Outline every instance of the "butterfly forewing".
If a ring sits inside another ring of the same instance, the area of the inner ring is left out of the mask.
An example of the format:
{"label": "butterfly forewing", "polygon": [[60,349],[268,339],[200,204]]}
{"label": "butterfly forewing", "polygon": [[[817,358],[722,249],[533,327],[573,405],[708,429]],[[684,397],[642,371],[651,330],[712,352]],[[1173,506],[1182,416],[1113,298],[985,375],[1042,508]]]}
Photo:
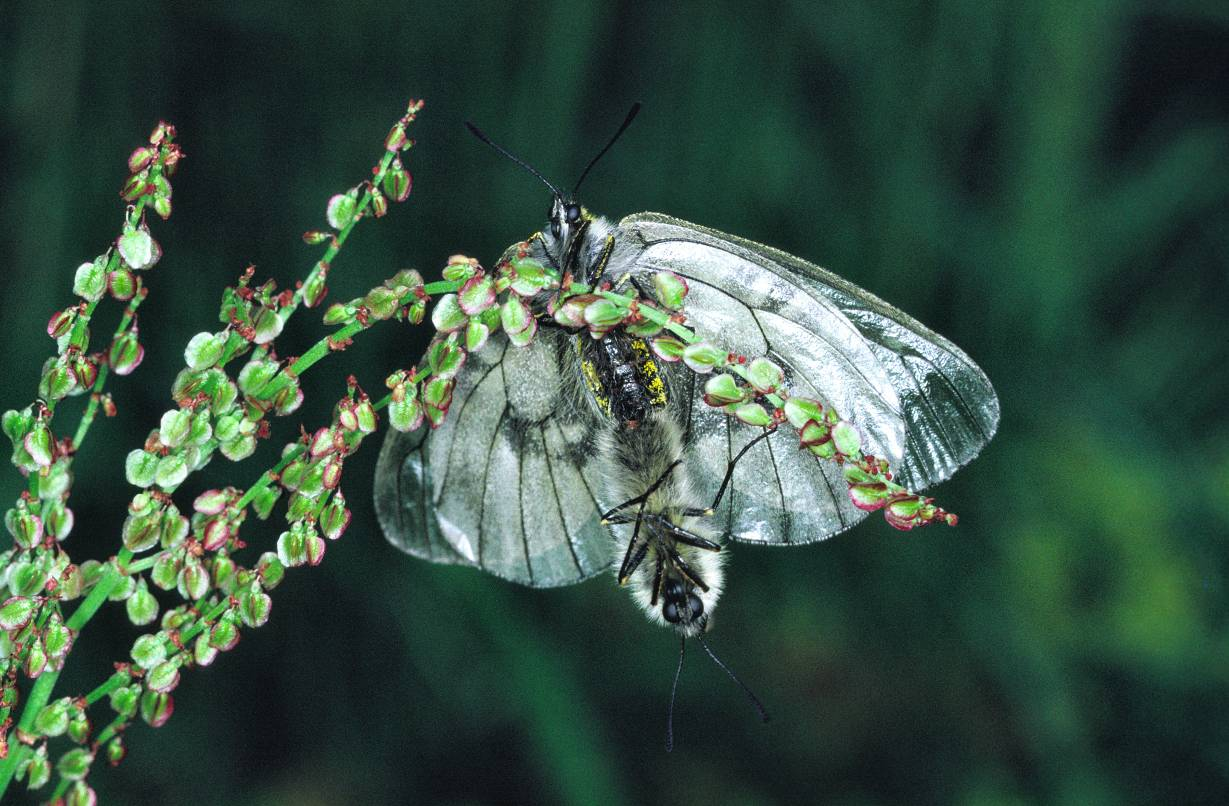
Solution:
{"label": "butterfly forewing", "polygon": [[389,432],[376,471],[376,505],[380,522],[389,541],[408,553],[433,561],[469,564],[522,584],[543,587],[572,584],[600,572],[611,564],[611,543],[600,521],[600,477],[591,445],[596,426],[592,414],[578,404],[570,385],[576,373],[569,334],[543,330],[528,348],[512,347],[500,332],[482,350],[472,354],[458,376],[450,410],[442,425],[434,431],[424,428],[408,434]]}
{"label": "butterfly forewing", "polygon": [[[795,392],[828,402],[860,428],[868,450],[891,461],[904,484],[919,490],[939,482],[976,456],[993,434],[1000,416],[997,398],[986,376],[960,349],[882,300],[827,271],[777,250],[659,214],[644,213],[624,218],[619,227],[623,239],[643,245],[634,260],[634,271],[670,270],[687,279],[690,289],[684,309],[700,335],[727,349],[752,356],[766,355],[783,367]],[[734,494],[717,515],[724,516],[733,537],[756,542],[810,542],[844,530],[863,516],[849,501],[838,469],[798,452],[796,442],[779,433],[751,449],[734,471]],[[690,383],[689,413],[691,460],[698,478],[721,479],[728,459],[755,434],[699,400],[700,383]]]}

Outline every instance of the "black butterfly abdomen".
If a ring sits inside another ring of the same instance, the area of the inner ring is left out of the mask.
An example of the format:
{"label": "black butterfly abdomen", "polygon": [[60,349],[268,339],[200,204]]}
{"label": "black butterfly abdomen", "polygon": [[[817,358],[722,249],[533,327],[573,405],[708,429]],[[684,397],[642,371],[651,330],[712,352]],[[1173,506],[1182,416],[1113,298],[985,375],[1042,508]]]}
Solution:
{"label": "black butterfly abdomen", "polygon": [[600,409],[622,426],[632,428],[643,422],[652,409],[664,405],[666,399],[664,387],[645,342],[620,332],[611,332],[596,341],[585,335],[579,336],[582,366],[587,385]]}

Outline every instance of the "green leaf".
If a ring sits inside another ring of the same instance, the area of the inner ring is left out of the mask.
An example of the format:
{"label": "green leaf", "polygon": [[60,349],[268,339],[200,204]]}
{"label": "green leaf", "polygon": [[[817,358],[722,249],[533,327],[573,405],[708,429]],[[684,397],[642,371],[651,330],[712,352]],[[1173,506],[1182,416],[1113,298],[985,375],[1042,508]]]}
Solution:
{"label": "green leaf", "polygon": [[390,425],[394,430],[405,433],[417,429],[422,422],[423,413],[420,403],[416,398],[408,397],[400,401],[391,401],[389,407],[389,419]]}
{"label": "green leaf", "polygon": [[712,372],[714,368],[725,363],[727,353],[709,344],[702,342],[686,346],[682,352],[682,358],[685,364],[694,372],[701,374]]}
{"label": "green leaf", "polygon": [[672,363],[681,360],[686,346],[683,342],[672,336],[662,336],[652,340],[651,345],[653,351],[661,360]]}
{"label": "green leaf", "polygon": [[145,226],[128,228],[117,240],[116,244],[120,254],[127,266],[134,270],[143,270],[151,267],[156,264],[161,255],[161,248],[149,233]]}
{"label": "green leaf", "polygon": [[285,321],[281,314],[267,307],[262,306],[255,318],[253,342],[258,345],[267,344],[275,339],[282,332]]}
{"label": "green leaf", "polygon": [[467,316],[460,306],[457,294],[447,294],[440,297],[431,315],[432,323],[438,332],[446,333],[458,330],[467,323]]}
{"label": "green leaf", "polygon": [[852,423],[842,420],[833,425],[831,431],[832,438],[835,448],[842,454],[846,456],[855,456],[860,453],[861,443],[861,438],[857,429]]}
{"label": "green leaf", "polygon": [[38,421],[34,425],[30,432],[25,435],[23,442],[24,449],[39,467],[49,467],[52,461],[54,448],[54,439],[50,430],[44,422]]}
{"label": "green leaf", "polygon": [[524,347],[532,342],[538,330],[538,326],[536,318],[529,318],[529,326],[515,333],[508,333],[509,342],[516,347]]}
{"label": "green leaf", "polygon": [[76,271],[74,278],[73,290],[74,294],[88,300],[93,301],[100,299],[107,291],[107,261],[105,255],[97,258],[92,262],[81,264]]}
{"label": "green leaf", "polygon": [[707,380],[704,387],[703,399],[709,406],[720,407],[733,403],[739,403],[746,399],[748,391],[740,386],[732,375],[725,373],[720,373],[714,375]]}
{"label": "green leaf", "polygon": [[140,705],[141,716],[145,722],[153,727],[160,727],[168,721],[173,712],[173,699],[169,693],[150,691],[145,691],[141,698]]}
{"label": "green leaf", "polygon": [[466,327],[465,342],[466,351],[475,352],[481,349],[486,343],[490,335],[490,328],[478,319],[472,319]]}
{"label": "green leaf", "polygon": [[151,486],[155,482],[159,457],[141,449],[137,449],[130,452],[126,457],[125,466],[126,479],[132,485],[143,488]]}
{"label": "green leaf", "polygon": [[185,364],[194,371],[200,371],[214,366],[221,357],[226,343],[227,335],[223,333],[214,334],[207,332],[201,332],[193,336],[184,351]]}
{"label": "green leaf", "polygon": [[760,404],[754,403],[746,403],[736,407],[733,412],[735,417],[744,423],[752,426],[765,427],[772,423],[771,415]]}
{"label": "green leaf", "polygon": [[157,600],[149,591],[145,579],[140,579],[137,584],[137,588],[125,603],[126,610],[129,621],[135,625],[142,626],[150,624],[157,618],[159,609]]}
{"label": "green leaf", "polygon": [[354,220],[357,207],[357,196],[354,189],[344,194],[336,194],[329,199],[326,210],[326,218],[330,226],[336,230],[342,230],[351,224]]}
{"label": "green leaf", "polygon": [[259,627],[267,623],[271,613],[272,603],[271,599],[266,593],[248,591],[239,596],[238,614],[242,622],[249,627]]}
{"label": "green leaf", "polygon": [[181,453],[172,453],[162,457],[158,461],[155,476],[155,483],[165,491],[171,491],[186,479],[189,469]]}
{"label": "green leaf", "polygon": [[143,669],[149,670],[166,660],[166,650],[164,641],[160,634],[148,633],[140,636],[135,640],[131,652],[131,656],[136,665]]}
{"label": "green leaf", "polygon": [[784,376],[782,369],[772,362],[763,358],[755,358],[747,368],[747,379],[758,392],[766,394],[775,392],[783,380]]}
{"label": "green leaf", "polygon": [[65,697],[47,704],[36,714],[34,728],[36,733],[43,736],[54,737],[62,735],[67,731],[70,718],[71,698]]}
{"label": "green leaf", "polygon": [[821,422],[823,418],[823,407],[818,401],[801,397],[789,397],[784,404],[784,412],[791,425],[797,429],[801,429],[810,421]]}
{"label": "green leaf", "polygon": [[146,677],[146,685],[151,691],[162,692],[170,692],[176,688],[180,680],[179,663],[175,660],[169,660],[158,664],[149,671]]}
{"label": "green leaf", "polygon": [[57,763],[56,768],[61,777],[69,781],[83,781],[88,774],[94,757],[92,753],[83,748],[73,748],[63,754]]}
{"label": "green leaf", "polygon": [[441,378],[450,378],[456,375],[465,362],[466,352],[458,346],[453,339],[434,341],[428,351],[428,364],[434,376]]}
{"label": "green leaf", "polygon": [[177,448],[187,440],[192,428],[193,412],[183,409],[173,409],[164,413],[160,419],[159,440],[162,444],[170,448]]}
{"label": "green leaf", "polygon": [[606,330],[621,324],[627,316],[627,310],[624,306],[604,298],[598,298],[586,306],[584,310],[584,318],[586,323],[591,329],[600,330]]}
{"label": "green leaf", "polygon": [[8,599],[0,608],[0,629],[10,632],[17,630],[25,626],[32,617],[37,605],[34,599],[29,597],[16,596]]}
{"label": "green leaf", "polygon": [[486,275],[476,275],[468,280],[461,289],[458,295],[458,305],[467,316],[474,316],[495,305],[496,299],[494,284],[492,278]]}
{"label": "green leaf", "polygon": [[511,261],[510,268],[514,277],[509,287],[517,294],[523,296],[532,296],[544,289],[557,283],[557,279],[541,264],[531,259],[525,258],[516,258]]}
{"label": "green leaf", "polygon": [[533,318],[528,306],[519,296],[509,295],[502,305],[500,311],[501,323],[505,331],[510,335],[521,332],[528,328]]}
{"label": "green leaf", "polygon": [[686,281],[678,275],[668,271],[656,271],[653,278],[654,287],[658,301],[669,310],[677,310],[681,308],[688,289]]}

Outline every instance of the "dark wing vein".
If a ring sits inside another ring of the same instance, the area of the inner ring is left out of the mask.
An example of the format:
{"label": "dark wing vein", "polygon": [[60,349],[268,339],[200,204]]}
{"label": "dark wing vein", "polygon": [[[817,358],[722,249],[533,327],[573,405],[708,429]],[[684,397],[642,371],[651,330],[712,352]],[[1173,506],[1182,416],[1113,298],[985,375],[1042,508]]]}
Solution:
{"label": "dark wing vein", "polygon": [[522,545],[530,586],[534,581],[534,573],[531,561],[525,518],[524,451],[524,439],[518,445],[517,455],[518,467],[518,490]]}
{"label": "dark wing vein", "polygon": [[491,455],[501,434],[501,429],[511,404],[506,401],[486,451],[486,457],[483,468],[482,498],[477,523],[478,534],[477,539],[478,547],[477,556],[478,564],[483,566],[483,548],[485,540],[484,527],[485,521],[486,499],[490,481],[489,471],[491,463]]}
{"label": "dark wing vein", "polygon": [[544,458],[554,497],[556,509],[567,540],[569,551],[578,572],[583,575],[585,571],[579,560],[575,544],[575,537],[568,525],[564,514],[559,492],[554,473],[553,466],[545,436],[545,423],[539,423],[539,436],[542,442]]}
{"label": "dark wing vein", "polygon": [[[456,411],[449,413],[455,418],[453,428],[455,429],[460,427],[461,416],[464,412],[470,399],[476,395],[479,389],[493,370],[500,366],[500,361],[488,367],[473,385],[469,392],[459,404]],[[441,497],[447,488],[448,478],[452,464],[453,453],[459,440],[454,437],[450,441],[444,468],[444,475],[439,488]],[[503,346],[505,351],[507,346],[505,342]],[[500,360],[504,354],[501,350]]]}

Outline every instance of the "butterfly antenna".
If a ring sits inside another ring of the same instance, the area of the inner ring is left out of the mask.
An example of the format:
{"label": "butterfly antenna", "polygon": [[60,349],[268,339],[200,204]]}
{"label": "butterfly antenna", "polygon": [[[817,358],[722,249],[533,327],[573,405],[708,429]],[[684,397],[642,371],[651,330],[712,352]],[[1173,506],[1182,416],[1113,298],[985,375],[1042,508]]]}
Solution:
{"label": "butterfly antenna", "polygon": [[680,640],[680,651],[678,664],[672,687],[669,705],[665,748],[667,752],[672,752],[674,744],[673,733],[673,717],[677,690],[685,655],[686,640],[684,636]]}
{"label": "butterfly antenna", "polygon": [[697,639],[710,658],[740,687],[756,709],[762,722],[767,723],[770,718],[766,710],[758,698],[711,649],[701,636],[697,636]]}
{"label": "butterfly antenna", "polygon": [[526,162],[494,142],[471,122],[466,121],[465,125],[475,137],[505,157],[522,167],[543,182],[552,192],[555,197],[562,199],[562,195],[555,186],[538,171]]}
{"label": "butterfly antenna", "polygon": [[610,149],[632,122],[640,110],[641,104],[637,101],[631,108],[627,116],[622,124],[608,143],[588,164],[575,184],[573,190],[573,198],[588,173],[604,154]]}

